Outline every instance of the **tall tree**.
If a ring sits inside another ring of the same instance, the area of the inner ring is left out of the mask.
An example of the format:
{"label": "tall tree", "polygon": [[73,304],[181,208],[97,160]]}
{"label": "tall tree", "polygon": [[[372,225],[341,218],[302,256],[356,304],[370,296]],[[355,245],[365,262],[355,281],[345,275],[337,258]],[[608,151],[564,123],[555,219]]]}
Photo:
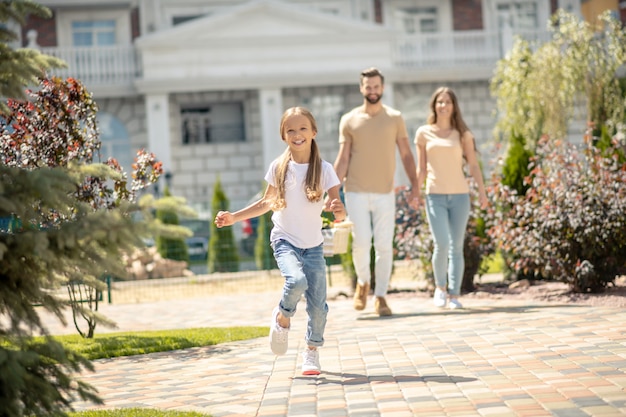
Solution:
{"label": "tall tree", "polygon": [[[29,85],[38,85],[38,79],[44,75],[49,68],[61,67],[65,64],[56,58],[42,54],[36,50],[25,48],[13,48],[9,45],[20,37],[8,25],[12,23],[23,25],[27,16],[30,14],[45,18],[51,17],[51,11],[47,8],[34,2],[25,0],[11,0],[9,1],[0,1],[0,97],[25,98],[23,87]],[[4,113],[8,110],[5,103],[0,102],[0,113]]]}
{"label": "tall tree", "polygon": [[[148,233],[148,224],[133,220],[139,211],[148,212],[148,202],[137,204],[135,193],[158,178],[161,168],[152,155],[142,152],[137,157],[131,183],[116,161],[93,163],[98,154],[99,144],[95,119],[96,105],[78,80],[38,79],[51,66],[59,62],[28,49],[13,50],[8,43],[17,36],[0,24],[0,96],[11,98],[0,104],[0,243],[0,390],[0,415],[9,417],[63,415],[75,399],[100,402],[94,388],[76,378],[79,372],[93,369],[89,361],[62,346],[50,337],[40,318],[41,311],[55,315],[63,323],[68,301],[61,291],[73,282],[88,283],[92,289],[103,285],[99,279],[106,272],[123,275],[121,254],[141,244],[141,237]],[[29,1],[0,1],[0,23],[12,21],[23,22],[26,13],[49,15],[48,10]],[[94,312],[79,307],[79,311],[95,321],[106,322]],[[37,86],[37,92],[24,90],[24,86]],[[45,335],[44,341],[35,340],[34,335]]]}
{"label": "tall tree", "polygon": [[552,36],[548,42],[531,43],[522,39],[517,39],[512,50],[498,64],[490,87],[497,100],[497,108],[500,113],[496,127],[496,137],[510,138],[516,135],[524,139],[532,153],[538,140],[544,133],[553,138],[563,138],[579,104],[586,106],[586,112],[581,116],[598,129],[605,124],[613,130],[624,121],[625,104],[618,78],[618,69],[626,63],[626,29],[608,11],[599,16],[600,26],[595,26],[561,10],[552,19],[549,26]]}

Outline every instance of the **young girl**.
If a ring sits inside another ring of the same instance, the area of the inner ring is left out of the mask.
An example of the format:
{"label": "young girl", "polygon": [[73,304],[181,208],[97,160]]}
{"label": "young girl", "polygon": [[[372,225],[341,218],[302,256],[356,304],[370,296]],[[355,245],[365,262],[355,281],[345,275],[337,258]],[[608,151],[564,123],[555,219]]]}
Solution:
{"label": "young girl", "polygon": [[[305,337],[308,346],[303,355],[302,374],[307,375],[319,375],[321,371],[317,348],[323,345],[328,306],[326,302],[326,266],[323,253],[322,219],[321,214],[322,210],[333,212],[336,221],[345,220],[345,210],[339,196],[339,180],[331,164],[321,159],[315,140],[317,129],[314,117],[306,108],[294,107],[284,111],[280,125],[280,134],[287,147],[284,153],[271,164],[265,176],[268,185],[262,198],[247,207],[233,213],[222,211],[218,212],[215,219],[216,227],[224,227],[252,217],[257,217],[273,209],[272,221],[274,225],[270,237],[271,243],[278,266],[285,279],[282,296],[278,305],[273,311],[270,329],[270,346],[273,353],[279,355],[286,353],[288,346],[288,332],[290,328],[290,318],[294,316],[297,304],[303,293],[306,298],[306,310],[308,314],[307,330]],[[324,191],[329,193],[324,204]]]}
{"label": "young girl", "polygon": [[470,212],[470,203],[469,188],[463,169],[466,162],[478,188],[479,200],[482,208],[486,208],[488,203],[481,171],[476,157],[474,137],[463,120],[456,96],[452,90],[446,87],[441,87],[435,91],[430,101],[430,113],[427,124],[418,128],[415,138],[417,159],[418,184],[423,184],[426,179],[426,212],[434,244],[432,263],[436,286],[433,301],[437,307],[445,307],[448,302],[451,309],[463,308],[458,299],[464,271],[464,258],[463,249],[465,233]]}

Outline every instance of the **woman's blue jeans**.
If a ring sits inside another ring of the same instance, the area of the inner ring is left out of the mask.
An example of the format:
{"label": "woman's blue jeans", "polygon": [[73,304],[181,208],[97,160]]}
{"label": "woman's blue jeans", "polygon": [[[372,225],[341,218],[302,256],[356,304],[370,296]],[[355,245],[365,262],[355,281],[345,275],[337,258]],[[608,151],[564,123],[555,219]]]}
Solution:
{"label": "woman's blue jeans", "polygon": [[297,248],[287,241],[282,239],[272,243],[275,258],[279,268],[285,280],[283,292],[279,305],[280,312],[286,317],[291,317],[295,315],[297,305],[303,293],[305,295],[308,318],[305,340],[308,346],[321,347],[324,342],[324,332],[327,320],[328,307],[327,302],[326,266],[322,245],[307,249]]}
{"label": "woman's blue jeans", "polygon": [[464,256],[463,251],[465,234],[470,212],[470,199],[469,194],[427,194],[426,199],[426,212],[434,243],[432,262],[434,276],[437,286],[441,288],[448,288],[448,294],[455,296],[459,296],[464,272]]}

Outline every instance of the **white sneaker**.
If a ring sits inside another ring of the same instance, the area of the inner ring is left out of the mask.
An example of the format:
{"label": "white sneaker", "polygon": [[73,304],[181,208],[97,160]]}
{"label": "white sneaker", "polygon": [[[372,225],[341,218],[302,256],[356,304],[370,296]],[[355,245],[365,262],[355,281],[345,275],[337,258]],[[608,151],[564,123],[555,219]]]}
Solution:
{"label": "white sneaker", "polygon": [[303,357],[302,374],[305,375],[319,375],[321,372],[321,367],[319,361],[319,354],[316,348],[314,351],[313,349],[306,348],[303,353]]}
{"label": "white sneaker", "polygon": [[285,354],[288,348],[288,336],[289,328],[282,327],[278,324],[277,317],[280,311],[278,307],[273,310],[272,317],[272,322],[270,326],[270,335],[269,333],[270,345],[271,351],[276,355],[281,355]]}
{"label": "white sneaker", "polygon": [[443,291],[438,288],[436,288],[434,293],[433,300],[434,305],[441,308],[445,307],[447,302],[447,292]]}
{"label": "white sneaker", "polygon": [[451,298],[449,302],[449,308],[452,309],[462,309],[463,307],[461,303],[455,298]]}

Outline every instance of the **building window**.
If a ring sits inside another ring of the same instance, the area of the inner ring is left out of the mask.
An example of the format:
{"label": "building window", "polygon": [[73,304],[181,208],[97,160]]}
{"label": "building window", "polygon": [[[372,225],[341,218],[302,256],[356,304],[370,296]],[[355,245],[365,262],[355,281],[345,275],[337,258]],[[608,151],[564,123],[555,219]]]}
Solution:
{"label": "building window", "polygon": [[57,30],[59,38],[59,46],[64,47],[70,46],[79,47],[109,46],[116,45],[129,45],[131,41],[131,33],[130,12],[127,10],[90,10],[83,11],[66,11],[62,10],[58,12],[57,23]]}
{"label": "building window", "polygon": [[181,106],[181,131],[182,143],[186,145],[194,144],[240,142],[245,140],[245,135],[243,111],[243,104],[239,102],[232,103],[213,103],[209,105],[193,106]]}
{"label": "building window", "polygon": [[110,46],[116,44],[116,21],[111,19],[111,20],[76,21],[72,21],[72,42],[73,46]]}
{"label": "building window", "polygon": [[100,133],[101,147],[100,152],[103,162],[111,157],[116,159],[126,173],[131,173],[135,156],[132,151],[130,140],[127,130],[123,123],[114,115],[107,113],[98,113],[97,118]]}
{"label": "building window", "polygon": [[422,33],[433,33],[438,31],[438,11],[437,7],[409,7],[407,8],[401,8],[396,10],[397,19],[404,32],[409,34]]}
{"label": "building window", "polygon": [[502,22],[498,25],[501,27],[506,23],[516,30],[534,30],[540,27],[537,4],[535,2],[521,1],[512,1],[514,2],[501,3],[497,5],[497,11],[499,19]]}

